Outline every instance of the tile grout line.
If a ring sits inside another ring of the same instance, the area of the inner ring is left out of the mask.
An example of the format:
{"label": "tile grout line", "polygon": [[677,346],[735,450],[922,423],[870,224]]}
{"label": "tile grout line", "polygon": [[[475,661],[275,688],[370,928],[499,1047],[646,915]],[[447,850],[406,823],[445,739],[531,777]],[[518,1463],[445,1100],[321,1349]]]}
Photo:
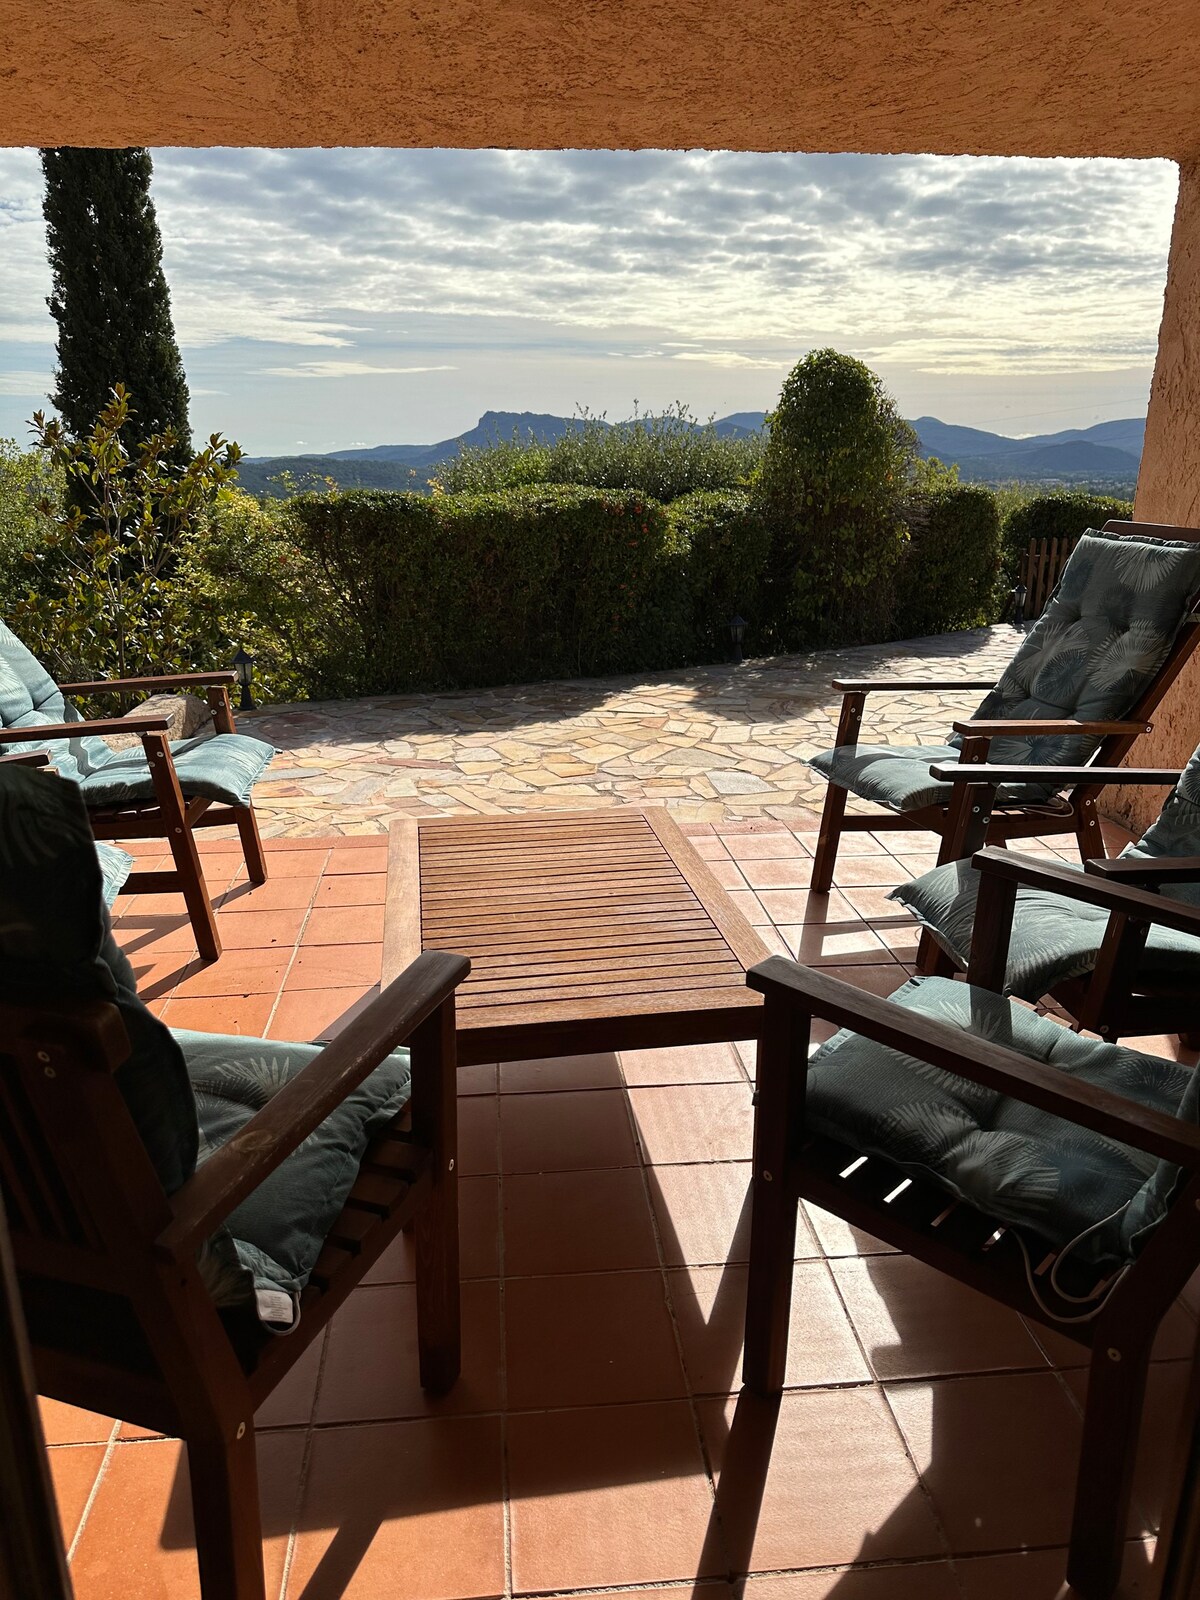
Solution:
{"label": "tile grout line", "polygon": [[316,1413],[330,1345],[328,1324],[322,1336],[322,1348],[309,1416],[305,1431],[305,1440],[298,1473],[291,1521],[282,1569],[278,1600],[285,1600],[298,1540],[309,1469],[316,1439]]}
{"label": "tile grout line", "polygon": [[66,1560],[69,1565],[73,1560],[94,1503],[98,1495],[102,1480],[105,1476],[118,1439],[121,1426],[120,1420],[114,1420],[102,1459],[97,1469],[96,1475],[80,1515],[78,1524],[66,1553]]}
{"label": "tile grout line", "polygon": [[296,963],[305,931],[319,892],[321,884],[324,880],[332,851],[332,847],[328,847],[322,852],[314,850],[311,854],[323,856],[310,899],[293,945],[291,955],[285,966],[275,997],[264,1026],[264,1030],[269,1036],[269,1031],[273,1026],[288,978]]}

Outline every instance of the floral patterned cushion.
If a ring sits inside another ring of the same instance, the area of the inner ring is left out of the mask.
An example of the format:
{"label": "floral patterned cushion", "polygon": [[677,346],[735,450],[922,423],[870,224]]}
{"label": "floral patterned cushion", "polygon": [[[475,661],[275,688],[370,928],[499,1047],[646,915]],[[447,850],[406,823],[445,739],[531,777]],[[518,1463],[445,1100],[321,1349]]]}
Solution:
{"label": "floral patterned cushion", "polygon": [[[244,734],[221,734],[211,738],[173,742],[172,757],[185,799],[199,796],[236,806],[249,805],[253,786],[275,754],[274,747]],[[99,736],[82,734],[76,739],[47,741],[45,747],[60,776],[79,782],[87,805],[102,806],[153,798],[153,783],[143,750],[114,751]],[[0,623],[0,754],[6,750],[1,731],[6,727],[27,727],[77,721],[81,718],[37,660],[9,628]],[[30,744],[11,747],[28,751]]]}
{"label": "floral patterned cushion", "polygon": [[[1104,1266],[1131,1260],[1168,1204],[1179,1174],[1172,1165],[846,1030],[837,1034],[811,1058],[804,1120],[812,1131],[836,1139],[863,1154],[881,1156],[912,1176],[930,1179],[985,1213],[1058,1250],[1071,1245],[1079,1258]],[[913,979],[891,997],[892,1003],[974,1036],[999,1043],[1080,1079],[1189,1122],[1200,1120],[1200,1076],[1173,1062],[1086,1038],[988,991],[944,978]]]}
{"label": "floral patterned cushion", "polygon": [[[1021,887],[1017,892],[1004,992],[1035,1001],[1060,983],[1093,970],[1109,920],[1107,911],[1054,894]],[[892,891],[891,897],[911,911],[962,969],[968,966],[980,876],[967,860],[945,864]],[[1194,753],[1155,823],[1139,841],[1121,852],[1123,858],[1152,860],[1164,856],[1200,856],[1200,750]],[[1200,985],[1200,938],[1154,924],[1151,928],[1137,971],[1142,978],[1190,979]],[[1195,905],[1200,903],[1200,872],[1196,881],[1163,885],[1162,894]]]}
{"label": "floral patterned cushion", "polygon": [[102,895],[105,906],[110,909],[133,868],[133,860],[125,851],[110,845],[101,843],[96,845],[96,851],[102,873]]}
{"label": "floral patterned cushion", "polygon": [[[1188,602],[1200,589],[1200,542],[1172,541],[1088,531],[1074,549],[1051,600],[1004,673],[973,715],[974,719],[1104,720],[1123,717],[1130,711],[1164,662],[1188,610]],[[952,788],[929,777],[931,763],[957,760],[960,738],[953,734],[944,747],[871,746],[839,747],[814,757],[810,764],[821,775],[862,798],[902,812],[947,801]],[[1091,757],[1101,741],[1089,737],[998,738],[990,744],[989,760],[1004,764],[1077,765]],[[1052,785],[1003,785],[996,797],[1000,805],[1033,804],[1051,798],[1057,788]]]}

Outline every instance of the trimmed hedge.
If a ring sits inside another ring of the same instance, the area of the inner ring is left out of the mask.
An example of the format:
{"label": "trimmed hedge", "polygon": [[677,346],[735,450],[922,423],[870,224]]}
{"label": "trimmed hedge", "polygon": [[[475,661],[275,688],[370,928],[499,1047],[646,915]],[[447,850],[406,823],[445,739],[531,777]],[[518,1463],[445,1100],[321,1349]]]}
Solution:
{"label": "trimmed hedge", "polygon": [[745,490],[695,492],[675,500],[667,509],[668,519],[686,553],[687,588],[690,601],[689,658],[708,661],[728,659],[731,648],[729,622],[736,613],[747,623],[743,647],[748,656],[766,653],[770,618],[767,585],[773,531]]}
{"label": "trimmed hedge", "polygon": [[940,632],[983,625],[991,620],[1000,565],[1001,532],[995,497],[988,489],[971,484],[937,489],[926,502],[910,509],[907,518],[909,537],[898,566],[893,633],[898,637],[921,637]]}
{"label": "trimmed hedge", "polygon": [[1037,540],[1079,536],[1087,527],[1099,528],[1107,519],[1130,519],[1133,511],[1132,502],[1104,496],[1095,496],[1082,491],[1059,491],[1034,497],[1015,507],[1004,521],[1002,532],[1002,569],[1006,583],[1016,583],[1021,557],[1027,552],[1030,539]]}
{"label": "trimmed hedge", "polygon": [[686,655],[689,622],[682,540],[661,506],[634,492],[540,485],[491,493],[427,497],[378,490],[298,497],[285,510],[301,548],[320,567],[336,600],[341,640],[326,668],[348,693],[480,685],[559,676],[591,676],[672,664]]}

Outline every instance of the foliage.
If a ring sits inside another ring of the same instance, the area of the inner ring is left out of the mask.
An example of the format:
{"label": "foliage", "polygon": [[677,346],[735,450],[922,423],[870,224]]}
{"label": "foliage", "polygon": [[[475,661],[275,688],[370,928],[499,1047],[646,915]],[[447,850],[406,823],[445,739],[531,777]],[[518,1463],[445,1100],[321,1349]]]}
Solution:
{"label": "foliage", "polygon": [[514,434],[513,440],[487,447],[464,447],[456,458],[439,466],[433,481],[436,493],[487,492],[537,483],[566,484],[635,491],[664,503],[699,490],[713,490],[747,483],[762,454],[761,436],[719,436],[711,421],[702,426],[680,402],[660,416],[635,415],[631,421],[610,426],[604,419],[581,410],[578,425],[551,444]]}
{"label": "foliage", "polygon": [[176,442],[172,434],[153,434],[130,452],[123,441],[133,415],[129,397],[119,384],[85,438],[72,441],[61,424],[36,413],[33,424],[37,445],[49,467],[64,477],[67,492],[59,502],[45,494],[37,505],[49,528],[41,545],[24,553],[30,570],[29,593],[14,605],[13,617],[25,642],[44,658],[56,678],[115,676],[177,670],[189,665],[197,621],[185,586],[175,581],[181,545],[196,526],[222,484],[232,477],[241,450],[214,434],[205,448],[181,465],[167,454]]}
{"label": "foliage", "polygon": [[687,587],[691,605],[690,656],[704,660],[726,660],[731,650],[730,619],[739,614],[747,624],[743,647],[748,655],[763,654],[768,633],[768,594],[766,586],[771,546],[771,531],[746,490],[697,492],[677,499],[668,507],[668,518],[686,552]]}
{"label": "foliage", "polygon": [[809,353],[786,379],[778,407],[770,419],[770,432],[757,484],[757,498],[773,530],[772,575],[781,592],[776,608],[783,647],[846,643],[887,636],[892,579],[906,540],[901,508],[917,456],[916,434],[900,416],[877,376],[862,363],[827,348]]}
{"label": "foliage", "polygon": [[979,626],[992,620],[1000,554],[1000,524],[994,495],[982,486],[953,484],[941,487],[911,508],[907,519],[909,538],[897,575],[896,610],[892,631],[896,637],[920,637],[949,630]]}
{"label": "foliage", "polygon": [[63,496],[63,478],[39,451],[23,451],[15,441],[0,439],[0,616],[10,611],[13,601],[27,589],[30,575],[24,554],[38,550],[52,529],[52,521],[40,508],[43,502],[49,502],[57,515]]}
{"label": "foliage", "polygon": [[[41,151],[46,185],[44,205],[52,279],[49,307],[58,324],[56,389],[51,398],[71,436],[84,438],[118,382],[138,396],[140,435],[172,435],[165,455],[182,464],[191,453],[187,385],[172,322],[169,293],[162,267],[162,243],[150,194],[151,160],[148,150],[56,148]],[[139,441],[130,427],[123,438],[131,452]]]}
{"label": "foliage", "polygon": [[329,663],[345,692],[494,683],[552,676],[592,675],[670,663],[686,648],[687,620],[681,544],[662,507],[637,494],[551,485],[475,494],[426,497],[377,491],[299,497],[287,509],[301,547],[320,569],[337,606],[332,630],[345,642],[336,662]]}
{"label": "foliage", "polygon": [[1002,535],[1002,565],[1005,582],[1012,584],[1017,581],[1021,556],[1027,553],[1030,540],[1076,537],[1089,527],[1098,528],[1108,519],[1131,519],[1133,508],[1131,501],[1095,495],[1082,491],[1059,491],[1054,493],[1034,495],[1012,509],[1004,520]]}

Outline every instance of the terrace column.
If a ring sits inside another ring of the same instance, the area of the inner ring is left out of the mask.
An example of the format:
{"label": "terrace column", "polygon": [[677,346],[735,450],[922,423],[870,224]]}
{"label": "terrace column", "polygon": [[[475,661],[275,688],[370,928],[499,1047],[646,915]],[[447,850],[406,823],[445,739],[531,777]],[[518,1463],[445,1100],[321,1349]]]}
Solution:
{"label": "terrace column", "polygon": [[[1135,517],[1140,521],[1200,527],[1200,162],[1181,168],[1179,193],[1170,250],[1163,316],[1151,391],[1144,447],[1135,500]],[[1137,741],[1128,760],[1129,765],[1182,766],[1200,742],[1200,651],[1155,712],[1153,733]],[[1107,795],[1109,813],[1140,832],[1155,818],[1164,792],[1124,787]]]}

